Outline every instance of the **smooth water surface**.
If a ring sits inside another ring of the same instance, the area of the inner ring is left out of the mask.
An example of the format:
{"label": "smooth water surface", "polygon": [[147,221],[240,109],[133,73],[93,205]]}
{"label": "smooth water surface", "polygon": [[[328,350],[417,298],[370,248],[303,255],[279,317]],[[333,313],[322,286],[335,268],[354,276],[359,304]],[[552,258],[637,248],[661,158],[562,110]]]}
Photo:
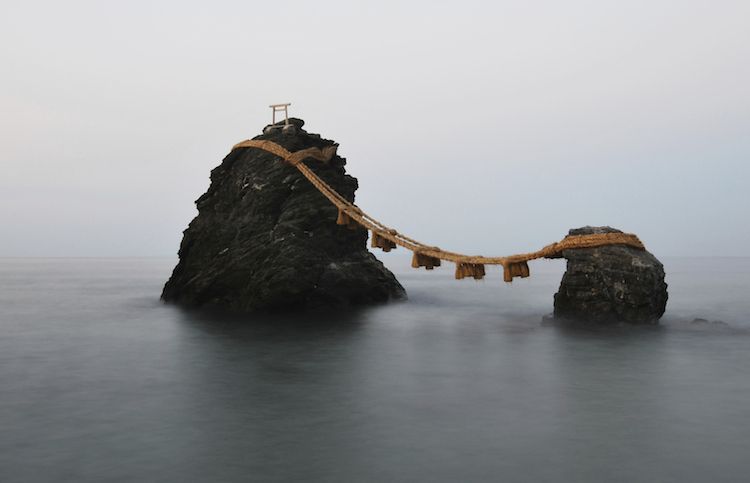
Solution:
{"label": "smooth water surface", "polygon": [[[659,327],[561,328],[542,324],[565,265],[559,262],[533,263],[532,277],[506,286],[494,272],[484,281],[454,281],[448,266],[431,273],[412,271],[401,259],[393,267],[410,294],[410,301],[334,315],[228,317],[164,306],[157,297],[175,261],[171,259],[0,259],[0,481],[500,481],[748,481],[750,469],[750,259],[665,259],[670,295],[667,313]],[[710,323],[690,323],[699,317]]]}

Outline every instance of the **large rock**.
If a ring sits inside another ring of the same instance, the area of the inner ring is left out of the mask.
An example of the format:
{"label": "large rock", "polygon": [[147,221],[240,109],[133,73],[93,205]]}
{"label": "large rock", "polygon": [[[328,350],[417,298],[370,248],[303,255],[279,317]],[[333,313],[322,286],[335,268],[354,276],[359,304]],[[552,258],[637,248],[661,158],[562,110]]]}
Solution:
{"label": "large rock", "polygon": [[[405,296],[405,291],[390,271],[366,249],[367,231],[350,229],[336,225],[337,209],[295,169],[271,154],[255,148],[240,148],[231,152],[211,174],[210,188],[196,202],[198,213],[185,232],[179,251],[179,261],[162,293],[162,299],[194,306],[217,306],[239,311],[266,309],[302,309],[378,303]],[[345,173],[343,157],[335,156],[329,163],[309,160],[305,163],[343,196],[353,202],[358,180]],[[269,139],[292,151],[313,147],[322,148],[336,143],[303,131],[303,120],[291,119],[296,128],[285,132],[275,128],[254,139]]]}
{"label": "large rock", "polygon": [[[562,279],[558,293],[554,297],[554,314],[556,318],[609,323],[654,324],[663,315],[668,297],[663,266],[650,252],[622,245],[611,245],[602,247],[564,250],[562,254],[567,260],[567,269]],[[569,230],[571,235],[616,232],[621,231],[608,227],[587,227]]]}

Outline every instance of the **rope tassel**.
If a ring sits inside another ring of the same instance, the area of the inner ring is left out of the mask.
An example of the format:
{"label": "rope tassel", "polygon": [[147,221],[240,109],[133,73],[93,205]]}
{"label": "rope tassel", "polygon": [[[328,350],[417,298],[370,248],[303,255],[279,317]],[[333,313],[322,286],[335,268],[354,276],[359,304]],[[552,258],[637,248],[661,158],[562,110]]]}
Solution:
{"label": "rope tassel", "polygon": [[355,230],[359,229],[359,224],[355,220],[350,217],[348,213],[341,209],[338,210],[338,216],[336,221],[337,225],[345,226],[350,229]]}
{"label": "rope tassel", "polygon": [[455,278],[459,280],[467,277],[471,277],[476,280],[480,280],[484,278],[485,274],[485,268],[484,264],[462,263],[460,262],[456,264]]}
{"label": "rope tassel", "polygon": [[350,217],[342,210],[340,209],[339,208],[338,215],[336,222],[337,225],[348,225],[350,221]]}
{"label": "rope tassel", "polygon": [[397,248],[396,243],[387,238],[386,238],[376,231],[372,231],[371,246],[373,248],[381,248],[384,252],[388,252],[392,250]]}
{"label": "rope tassel", "polygon": [[412,267],[415,268],[425,267],[427,270],[431,270],[435,267],[441,267],[441,260],[438,258],[432,257],[418,252],[414,252],[412,259]]}
{"label": "rope tassel", "polygon": [[521,262],[512,262],[507,264],[503,266],[503,273],[505,282],[512,282],[513,278],[518,277],[524,278],[529,277],[530,273],[527,261],[523,261]]}

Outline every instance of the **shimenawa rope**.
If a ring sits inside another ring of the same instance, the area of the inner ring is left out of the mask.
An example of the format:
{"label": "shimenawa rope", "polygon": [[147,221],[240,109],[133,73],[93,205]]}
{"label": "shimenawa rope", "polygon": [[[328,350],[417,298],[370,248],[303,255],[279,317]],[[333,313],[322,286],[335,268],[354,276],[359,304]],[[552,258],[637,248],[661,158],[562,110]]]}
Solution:
{"label": "shimenawa rope", "polygon": [[413,252],[412,264],[414,268],[424,267],[428,270],[441,266],[441,260],[449,261],[456,264],[455,279],[462,279],[468,277],[481,280],[485,275],[485,265],[502,265],[504,281],[510,282],[516,277],[526,278],[530,275],[527,261],[542,258],[561,258],[563,250],[598,247],[608,245],[625,245],[641,250],[646,249],[636,235],[627,233],[609,233],[582,235],[568,235],[560,241],[546,246],[538,251],[502,257],[471,256],[448,251],[419,242],[383,224],[346,199],[327,184],[302,162],[305,158],[312,158],[322,162],[328,162],[336,153],[337,145],[329,146],[321,149],[315,147],[292,152],[276,143],[266,140],[247,140],[235,145],[232,150],[240,148],[258,148],[279,157],[299,170],[304,177],[340,211],[336,223],[354,229],[362,227],[372,232],[371,245],[387,252],[399,245]]}

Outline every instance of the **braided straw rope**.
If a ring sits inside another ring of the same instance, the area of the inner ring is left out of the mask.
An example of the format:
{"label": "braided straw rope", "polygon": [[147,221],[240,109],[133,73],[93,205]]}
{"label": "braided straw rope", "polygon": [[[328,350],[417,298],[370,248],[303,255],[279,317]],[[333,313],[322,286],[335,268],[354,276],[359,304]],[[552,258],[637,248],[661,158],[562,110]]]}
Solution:
{"label": "braided straw rope", "polygon": [[505,281],[510,282],[515,277],[528,277],[529,271],[526,262],[541,258],[561,258],[563,250],[596,247],[611,245],[625,245],[641,250],[646,249],[636,235],[625,233],[609,233],[582,235],[569,235],[560,241],[546,246],[539,251],[502,257],[471,256],[443,250],[437,247],[428,245],[402,234],[378,221],[350,202],[319,177],[306,165],[302,161],[307,158],[312,158],[322,162],[328,162],[336,153],[336,146],[329,146],[322,149],[312,148],[291,152],[276,143],[266,140],[247,140],[235,145],[232,150],[240,148],[258,148],[281,158],[291,165],[297,168],[304,177],[339,210],[340,215],[345,214],[344,220],[349,220],[379,236],[416,254],[412,266],[424,266],[429,269],[435,266],[440,266],[439,260],[451,261],[457,265],[456,278],[463,278],[469,276],[479,279],[484,276],[484,265],[503,265]]}

